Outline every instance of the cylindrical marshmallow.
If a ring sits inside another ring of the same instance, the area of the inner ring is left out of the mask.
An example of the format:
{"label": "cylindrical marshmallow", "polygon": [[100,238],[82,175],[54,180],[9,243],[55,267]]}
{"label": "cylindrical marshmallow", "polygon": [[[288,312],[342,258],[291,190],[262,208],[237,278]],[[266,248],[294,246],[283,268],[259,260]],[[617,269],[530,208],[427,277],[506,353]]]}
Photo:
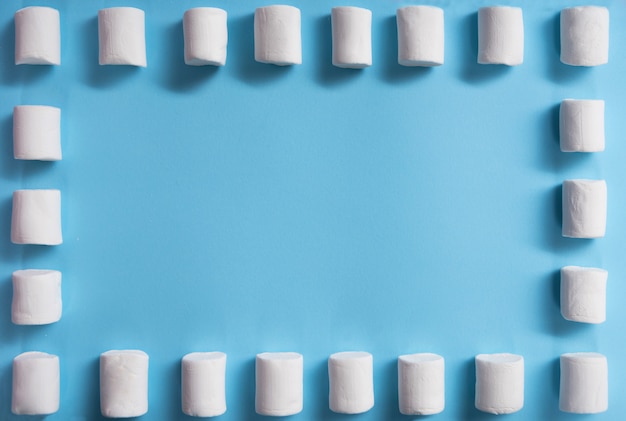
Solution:
{"label": "cylindrical marshmallow", "polygon": [[13,292],[12,307],[12,322],[19,325],[40,325],[54,323],[61,319],[62,311],[61,281],[62,277],[61,272],[54,270],[45,270],[29,269],[15,271],[12,275]]}
{"label": "cylindrical marshmallow", "polygon": [[182,374],[181,378],[182,390],[182,410],[186,415],[200,417],[208,417],[219,416],[226,412],[225,386],[226,354],[221,352],[196,352],[185,355],[182,359]]}
{"label": "cylindrical marshmallow", "polygon": [[13,193],[12,221],[11,232],[11,241],[16,244],[58,245],[62,243],[61,218],[61,194],[59,190],[18,190]]}
{"label": "cylindrical marshmallow", "polygon": [[445,371],[444,358],[440,355],[428,353],[417,354],[403,355],[398,358],[398,385],[399,407],[400,412],[405,415],[428,415],[440,413],[445,409]]}
{"label": "cylindrical marshmallow", "polygon": [[609,45],[609,12],[607,8],[598,6],[583,6],[563,9],[560,15],[561,61],[565,64],[576,66],[595,66],[608,63]]}
{"label": "cylindrical marshmallow", "polygon": [[60,18],[58,10],[48,7],[31,6],[21,9],[16,12],[14,17],[15,23],[15,64],[54,65],[60,65],[61,61],[60,52]]}
{"label": "cylindrical marshmallow", "polygon": [[603,151],[605,147],[604,112],[605,108],[605,104],[603,100],[584,100],[566,99],[561,102],[559,116],[560,142],[561,151],[566,152],[596,152]]}
{"label": "cylindrical marshmallow", "polygon": [[222,9],[210,7],[198,7],[187,10],[183,16],[184,48],[184,60],[187,65],[198,66],[210,65],[217,66],[224,66],[226,62],[228,37],[227,22],[227,12]]}
{"label": "cylindrical marshmallow", "polygon": [[144,415],[148,410],[148,373],[149,357],[145,352],[137,350],[112,350],[100,354],[100,404],[102,416],[113,418],[126,418]]}
{"label": "cylindrical marshmallow", "polygon": [[566,266],[561,269],[560,301],[561,313],[566,320],[588,323],[603,323],[606,319],[606,285],[608,276],[608,272],[603,269],[586,267],[570,266]]}
{"label": "cylindrical marshmallow", "polygon": [[293,415],[301,412],[303,407],[303,355],[293,352],[276,352],[274,353],[261,353],[256,356],[256,385],[255,408],[258,414],[270,416],[284,416]]}
{"label": "cylindrical marshmallow", "polygon": [[585,414],[601,413],[608,409],[608,366],[606,357],[602,354],[580,352],[582,353],[570,353],[562,354],[560,358],[560,380],[559,409],[565,412]]}
{"label": "cylindrical marshmallow", "polygon": [[475,405],[478,410],[494,414],[509,414],[521,410],[524,404],[524,360],[522,356],[513,354],[501,353],[503,354],[478,354],[475,359],[476,373]]}
{"label": "cylindrical marshmallow", "polygon": [[597,238],[605,236],[606,226],[607,202],[607,188],[605,180],[588,180],[580,179],[578,180],[566,180],[563,182],[562,203],[563,219],[562,234],[565,237],[580,238]]}
{"label": "cylindrical marshmallow", "polygon": [[397,9],[398,53],[398,64],[405,66],[420,66],[429,67],[442,65],[444,61],[444,12],[441,8],[430,6],[408,6]]}
{"label": "cylindrical marshmallow", "polygon": [[361,7],[334,7],[331,11],[332,41],[332,65],[343,68],[362,68],[372,66],[372,45],[371,36],[372,14],[370,10]]}
{"label": "cylindrical marshmallow", "polygon": [[57,412],[59,408],[60,394],[60,368],[58,356],[40,352],[24,352],[13,359],[12,404],[11,409],[14,414],[23,415],[45,415]]}
{"label": "cylindrical marshmallow", "polygon": [[479,9],[478,14],[478,64],[502,64],[510,66],[515,66],[523,63],[524,49],[524,30],[522,9],[518,7],[498,6],[494,7],[484,7]]}
{"label": "cylindrical marshmallow", "polygon": [[98,10],[99,48],[99,65],[127,65],[143,67],[147,67],[146,53],[145,30],[145,15],[143,10],[131,7],[114,7]]}
{"label": "cylindrical marshmallow", "polygon": [[61,110],[57,107],[38,105],[23,105],[14,107],[13,120],[13,135],[14,159],[29,160],[56,161],[62,159],[61,142]]}
{"label": "cylindrical marshmallow", "polygon": [[255,9],[254,23],[255,60],[259,62],[273,64],[282,66],[287,65],[302,64],[301,31],[301,17],[300,10],[296,7],[285,5],[273,5]]}
{"label": "cylindrical marshmallow", "polygon": [[373,368],[373,357],[370,353],[364,352],[339,352],[331,355],[328,361],[329,381],[329,405],[331,410],[337,413],[354,414],[363,413],[369,411],[374,405]]}

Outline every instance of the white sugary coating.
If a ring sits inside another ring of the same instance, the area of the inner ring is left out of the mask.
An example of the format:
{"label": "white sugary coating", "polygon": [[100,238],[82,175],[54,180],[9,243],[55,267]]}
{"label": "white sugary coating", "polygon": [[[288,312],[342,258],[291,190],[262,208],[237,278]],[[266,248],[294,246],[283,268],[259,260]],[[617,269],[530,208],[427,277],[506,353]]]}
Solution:
{"label": "white sugary coating", "polygon": [[507,414],[516,412],[522,409],[524,404],[524,360],[522,356],[513,354],[501,353],[503,354],[478,354],[475,359],[476,371],[476,386],[475,405],[478,410],[494,414]]}
{"label": "white sugary coating", "polygon": [[18,190],[13,193],[12,223],[11,228],[11,241],[16,244],[24,244],[57,245],[62,243],[61,216],[61,194],[59,190]]}
{"label": "white sugary coating", "polygon": [[561,102],[559,115],[560,147],[563,152],[599,152],[605,150],[605,140],[604,117],[605,104],[603,100],[586,100],[566,99]]}
{"label": "white sugary coating", "polygon": [[331,11],[332,41],[332,65],[343,68],[362,68],[372,66],[372,45],[371,36],[372,12],[368,9],[346,6],[348,7],[334,7]]}
{"label": "white sugary coating", "polygon": [[61,283],[62,277],[61,272],[54,270],[45,270],[30,269],[14,271],[12,275],[13,292],[12,307],[12,322],[19,325],[40,325],[54,323],[61,319],[62,311],[62,306]]}
{"label": "white sugary coating", "polygon": [[608,409],[608,364],[605,356],[598,353],[583,353],[570,353],[562,354],[560,358],[560,368],[561,372],[560,379],[559,409],[565,412],[583,414],[592,414],[604,412]]}
{"label": "white sugary coating", "polygon": [[61,110],[56,107],[40,105],[23,105],[14,107],[13,118],[13,135],[14,159],[29,160],[56,161],[62,159],[61,142]]}
{"label": "white sugary coating", "polygon": [[145,14],[143,10],[131,7],[114,7],[98,10],[99,48],[99,65],[128,65],[142,67],[147,67],[145,32]]}
{"label": "white sugary coating", "polygon": [[607,199],[607,188],[605,180],[588,180],[580,179],[578,180],[565,180],[563,183],[562,201],[563,221],[562,234],[565,237],[580,238],[595,238],[604,237],[606,229]]}
{"label": "white sugary coating", "polygon": [[258,414],[269,416],[286,416],[301,413],[303,406],[303,357],[300,353],[288,352],[276,352],[274,353],[261,353],[256,356],[256,384],[255,409]]}
{"label": "white sugary coating", "polygon": [[608,63],[609,53],[609,11],[606,7],[594,6],[583,6],[563,9],[560,14],[561,60],[564,64],[576,66],[595,66]]}
{"label": "white sugary coating", "polygon": [[58,356],[40,352],[24,352],[13,359],[13,375],[11,411],[18,415],[45,415],[57,412],[59,408],[60,394],[60,368]]}
{"label": "white sugary coating", "polygon": [[295,7],[286,5],[273,5],[255,9],[254,22],[255,60],[259,62],[273,64],[282,66],[287,65],[302,64],[301,31],[301,14],[299,9]]}
{"label": "white sugary coating", "polygon": [[398,64],[405,66],[420,66],[429,67],[442,65],[444,61],[444,12],[441,8],[430,6],[408,6],[397,9],[398,49]]}
{"label": "white sugary coating", "polygon": [[606,319],[606,287],[608,275],[607,271],[603,269],[573,266],[566,266],[561,269],[561,279],[560,298],[561,314],[566,320],[588,323],[603,323]]}
{"label": "white sugary coating", "polygon": [[209,65],[218,66],[224,66],[226,62],[227,54],[228,33],[227,24],[227,12],[222,9],[210,7],[198,7],[187,10],[183,16],[184,46],[184,57],[186,65],[199,66]]}
{"label": "white sugary coating", "polygon": [[510,66],[515,66],[523,63],[524,51],[524,30],[522,9],[518,7],[498,6],[494,7],[484,7],[479,9],[478,14],[478,64],[502,64]]}
{"label": "white sugary coating", "polygon": [[182,359],[182,375],[181,379],[182,389],[182,410],[186,415],[200,417],[210,417],[222,415],[226,412],[225,381],[226,362],[227,358],[226,354],[221,352],[196,352],[185,355]]}
{"label": "white sugary coating", "polygon": [[100,354],[100,404],[102,416],[113,418],[126,418],[144,415],[148,410],[148,373],[149,357],[145,352],[137,350],[112,350]]}
{"label": "white sugary coating", "polygon": [[14,14],[15,26],[15,64],[48,65],[60,65],[61,61],[60,22],[60,16],[58,10],[49,7],[31,6],[19,10]]}
{"label": "white sugary coating", "polygon": [[440,355],[428,353],[420,353],[418,354],[403,355],[398,358],[398,391],[400,412],[405,415],[430,415],[442,412],[445,406],[445,367],[444,358]]}
{"label": "white sugary coating", "polygon": [[371,354],[366,352],[339,352],[331,355],[328,361],[329,379],[330,392],[329,395],[329,405],[331,410],[336,413],[353,414],[363,413],[369,411],[374,405],[373,366],[373,358]]}

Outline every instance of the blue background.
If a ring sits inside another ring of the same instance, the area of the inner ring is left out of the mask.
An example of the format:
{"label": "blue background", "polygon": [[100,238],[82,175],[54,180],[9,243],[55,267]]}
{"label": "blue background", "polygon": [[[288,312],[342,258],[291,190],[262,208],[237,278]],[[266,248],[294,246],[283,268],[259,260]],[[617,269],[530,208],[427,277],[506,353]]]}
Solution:
{"label": "blue background", "polygon": [[[341,4],[325,0],[291,2],[302,10],[303,65],[284,68],[254,62],[253,12],[265,2],[173,0],[143,1],[4,1],[0,2],[0,142],[0,274],[0,419],[10,419],[11,359],[23,351],[37,350],[57,354],[61,360],[61,408],[50,420],[99,419],[98,356],[108,349],[140,348],[150,354],[150,420],[188,419],[180,411],[180,359],[187,352],[217,350],[228,353],[226,420],[257,420],[254,410],[254,356],[261,351],[296,351],[305,357],[305,406],[297,420],[404,420],[397,410],[397,355],[432,351],[446,358],[446,408],[439,420],[479,420],[493,418],[474,409],[474,356],[479,353],[510,352],[525,356],[525,408],[507,419],[587,419],[558,412],[559,354],[593,350],[607,355],[609,363],[609,411],[593,419],[614,420],[626,414],[626,362],[624,358],[626,197],[624,103],[626,95],[626,3],[617,0],[596,3],[611,8],[610,64],[594,68],[569,67],[559,62],[559,10],[582,3],[564,0],[500,2],[524,7],[525,47],[524,65],[512,68],[477,65],[477,11],[486,1],[423,1],[445,9],[446,64],[433,70],[398,66],[395,10],[406,1],[358,0],[351,4],[373,10],[373,67],[358,71],[331,66],[330,8]],[[62,190],[64,244],[56,248],[10,244],[11,194],[19,188],[58,188]],[[327,357],[333,352],[364,349],[374,355],[376,405],[369,413],[356,416],[335,415],[328,410]],[[10,322],[11,271],[29,268],[49,268],[63,271],[63,320],[50,326],[15,326]],[[148,68],[98,66],[97,10],[120,5],[145,9]],[[12,156],[12,107],[21,103],[61,106],[64,160],[54,163],[15,161]],[[609,192],[607,236],[596,241],[561,238],[561,182],[569,178],[606,178]],[[14,66],[14,11],[29,5],[51,5],[61,12],[62,66]],[[599,266],[608,270],[607,322],[599,326],[566,322],[559,313],[558,270],[563,265]],[[224,68],[190,67],[183,63],[182,14],[189,7],[211,5],[228,10],[229,39],[227,64]],[[564,154],[558,146],[558,105],[563,98],[605,99],[607,151],[595,154]]]}

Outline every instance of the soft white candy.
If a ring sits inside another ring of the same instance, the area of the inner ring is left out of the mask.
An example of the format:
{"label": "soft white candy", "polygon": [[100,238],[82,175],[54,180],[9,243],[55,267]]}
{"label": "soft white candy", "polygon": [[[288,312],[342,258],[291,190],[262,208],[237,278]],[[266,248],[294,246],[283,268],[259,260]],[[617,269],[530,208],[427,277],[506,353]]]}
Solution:
{"label": "soft white candy", "polygon": [[53,323],[60,320],[62,313],[61,272],[54,270],[45,270],[29,269],[15,271],[12,275],[13,292],[12,307],[12,322],[19,325],[40,325]]}
{"label": "soft white candy", "polygon": [[62,159],[61,142],[61,110],[57,107],[38,105],[23,105],[14,107],[13,118],[13,133],[14,159],[31,160],[55,161]]}
{"label": "soft white candy", "polygon": [[372,65],[372,45],[371,36],[372,12],[368,9],[346,6],[348,7],[334,7],[331,11],[332,41],[332,65],[343,68],[364,68]]}
{"label": "soft white candy", "polygon": [[126,418],[144,415],[148,410],[148,373],[149,357],[145,352],[137,350],[112,350],[100,354],[100,404],[102,416],[113,418]]}
{"label": "soft white candy", "polygon": [[515,66],[523,63],[524,49],[524,30],[522,9],[518,7],[497,6],[495,7],[484,7],[479,9],[478,14],[478,40],[479,44],[478,53],[478,63],[483,64],[502,64],[510,66]]}
{"label": "soft white candy", "polygon": [[417,354],[403,355],[398,358],[398,385],[399,407],[400,412],[405,415],[428,415],[440,413],[445,409],[445,369],[444,358],[440,355],[428,353]]}
{"label": "soft white candy", "polygon": [[62,243],[61,218],[61,194],[59,190],[18,190],[13,193],[12,223],[11,228],[11,241],[16,244],[24,244],[57,245]]}
{"label": "soft white candy", "polygon": [[608,366],[606,357],[598,353],[582,353],[570,353],[562,354],[560,358],[560,368],[561,372],[560,379],[559,410],[566,412],[584,414],[602,413],[608,409]]}
{"label": "soft white candy", "polygon": [[363,413],[369,411],[374,405],[373,368],[373,358],[371,354],[366,352],[339,352],[331,355],[328,361],[329,379],[329,405],[331,410],[337,413],[354,414]]}
{"label": "soft white candy", "polygon": [[607,188],[605,180],[580,180],[564,180],[563,185],[562,199],[563,217],[562,235],[566,237],[581,238],[595,238],[604,237],[606,229],[607,199]]}
{"label": "soft white candy", "polygon": [[564,318],[571,321],[590,323],[603,323],[606,319],[606,285],[608,276],[608,272],[604,269],[573,266],[566,266],[561,269],[561,278],[560,299],[561,313]]}
{"label": "soft white candy", "polygon": [[275,5],[257,8],[254,17],[254,26],[255,60],[262,63],[266,63],[278,65],[293,65],[302,63],[301,34],[301,17],[300,10],[296,7],[285,5]]}
{"label": "soft white candy", "polygon": [[476,408],[484,412],[495,414],[509,414],[521,410],[524,404],[524,358],[519,355],[503,353],[504,354],[478,354],[475,359],[476,371],[476,387],[475,404]]}
{"label": "soft white candy", "polygon": [[584,100],[566,99],[561,102],[560,109],[559,127],[560,131],[560,147],[563,152],[596,152],[603,151],[605,147],[604,113],[605,105],[604,100]]}
{"label": "soft white candy", "polygon": [[184,48],[184,57],[186,65],[199,66],[209,65],[218,66],[224,66],[226,62],[228,37],[227,22],[227,12],[222,9],[210,7],[198,7],[187,10],[183,16]]}
{"label": "soft white candy", "polygon": [[14,17],[15,23],[15,64],[56,65],[60,65],[61,61],[60,52],[60,18],[58,10],[48,7],[31,6],[21,9],[16,12]]}
{"label": "soft white candy", "polygon": [[561,54],[560,58],[563,63],[575,66],[595,66],[608,63],[609,45],[609,12],[607,8],[596,6],[584,6],[562,9],[560,17]]}
{"label": "soft white candy", "polygon": [[182,375],[181,379],[182,387],[182,410],[186,415],[200,417],[209,417],[218,416],[226,412],[225,386],[226,354],[221,352],[196,352],[185,355],[182,359]]}
{"label": "soft white candy", "polygon": [[278,352],[274,353],[261,353],[256,356],[256,385],[255,408],[258,414],[270,416],[285,416],[297,414],[302,411],[303,405],[303,357],[300,353],[288,352]]}
{"label": "soft white candy", "polygon": [[438,66],[444,64],[444,14],[443,9],[431,6],[408,6],[397,9],[398,53],[398,64],[405,66]]}
{"label": "soft white candy", "polygon": [[12,403],[11,410],[14,414],[23,415],[45,415],[57,412],[59,408],[60,394],[60,368],[58,356],[40,352],[24,352],[13,359],[13,367]]}
{"label": "soft white candy", "polygon": [[99,41],[99,65],[129,65],[143,67],[147,67],[146,53],[145,30],[145,15],[143,10],[131,7],[115,7],[98,10],[98,17]]}

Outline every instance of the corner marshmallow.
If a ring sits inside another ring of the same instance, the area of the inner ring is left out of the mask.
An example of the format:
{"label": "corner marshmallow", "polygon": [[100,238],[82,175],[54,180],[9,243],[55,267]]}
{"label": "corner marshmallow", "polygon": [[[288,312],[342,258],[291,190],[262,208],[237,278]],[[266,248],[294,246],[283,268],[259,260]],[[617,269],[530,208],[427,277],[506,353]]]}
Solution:
{"label": "corner marshmallow", "polygon": [[595,238],[604,237],[606,229],[607,199],[607,188],[605,180],[588,180],[580,179],[578,180],[564,180],[563,185],[562,199],[563,217],[562,235],[565,237],[580,238]]}
{"label": "corner marshmallow", "polygon": [[347,7],[334,7],[331,11],[332,41],[332,65],[342,68],[364,68],[372,65],[372,45],[371,36],[372,14],[370,10],[362,8],[346,6]]}
{"label": "corner marshmallow", "polygon": [[441,8],[430,6],[408,6],[397,9],[398,53],[398,64],[405,66],[418,66],[429,67],[442,65],[444,61],[444,12]]}
{"label": "corner marshmallow", "polygon": [[38,65],[60,65],[61,61],[60,52],[60,16],[58,10],[48,7],[31,6],[21,9],[16,12],[14,16],[15,26],[15,65],[25,64]]}
{"label": "corner marshmallow", "polygon": [[61,194],[59,190],[18,190],[13,193],[13,200],[11,234],[11,241],[16,244],[58,245],[62,243],[61,218]]}
{"label": "corner marshmallow", "polygon": [[98,10],[99,48],[99,65],[128,65],[142,67],[147,67],[146,53],[145,30],[145,15],[143,10],[131,7],[114,7]]}
{"label": "corner marshmallow", "polygon": [[301,17],[300,10],[296,7],[285,5],[273,5],[255,9],[254,23],[255,60],[259,62],[273,64],[282,66],[287,65],[302,64],[301,33]]}
{"label": "corner marshmallow", "polygon": [[183,357],[181,382],[182,386],[182,404],[184,413],[193,417],[215,417],[226,412],[226,355],[222,352],[193,352]]}
{"label": "corner marshmallow", "polygon": [[560,380],[559,409],[564,412],[584,414],[591,414],[605,412],[608,408],[608,366],[606,357],[602,354],[580,352],[582,353],[570,353],[562,354],[560,358]]}
{"label": "corner marshmallow", "polygon": [[14,159],[29,160],[56,161],[62,159],[61,142],[61,110],[57,107],[38,105],[23,105],[14,107],[13,118],[13,135]]}
{"label": "corner marshmallow", "polygon": [[329,405],[331,410],[336,413],[353,414],[363,413],[369,411],[374,405],[373,368],[373,357],[370,353],[364,352],[339,352],[331,355],[328,361],[329,379],[330,392],[329,393]]}
{"label": "corner marshmallow", "polygon": [[560,105],[559,118],[560,144],[561,151],[566,152],[599,152],[605,149],[604,111],[605,109],[605,104],[603,100],[586,100],[564,99]]}
{"label": "corner marshmallow", "polygon": [[58,356],[40,352],[24,352],[13,359],[13,375],[11,411],[18,415],[48,415],[58,411],[60,398],[60,368]]}
{"label": "corner marshmallow", "polygon": [[523,63],[524,49],[524,30],[522,9],[518,7],[498,6],[494,7],[484,7],[479,9],[478,14],[478,64],[502,64],[510,66],[515,66]]}
{"label": "corner marshmallow", "polygon": [[121,418],[138,417],[148,412],[148,373],[149,357],[145,352],[137,350],[112,350],[100,354],[100,404],[102,416],[113,418]]}
{"label": "corner marshmallow", "polygon": [[573,266],[566,266],[561,269],[560,301],[561,313],[566,320],[588,323],[603,323],[606,319],[606,288],[608,273],[605,269]]}
{"label": "corner marshmallow", "polygon": [[62,315],[61,272],[53,270],[45,270],[29,269],[15,271],[12,275],[13,292],[12,307],[12,323],[20,325],[41,325],[53,323],[59,321]]}
{"label": "corner marshmallow", "polygon": [[445,406],[445,372],[444,359],[441,355],[427,353],[403,355],[398,358],[398,385],[399,407],[400,412],[405,415],[430,415],[442,412]]}
{"label": "corner marshmallow", "polygon": [[574,66],[596,66],[608,63],[609,45],[609,12],[607,8],[596,6],[584,6],[563,9],[560,14],[561,62]]}
{"label": "corner marshmallow", "polygon": [[226,62],[227,54],[228,33],[227,26],[227,12],[222,9],[210,7],[198,7],[187,10],[183,16],[184,48],[184,60],[187,65],[196,66],[203,66],[207,65],[220,66],[224,66]]}
{"label": "corner marshmallow", "polygon": [[286,416],[300,413],[303,408],[303,357],[300,353],[288,352],[277,352],[275,353],[261,353],[256,356],[256,386],[255,407],[257,414],[269,416]]}
{"label": "corner marshmallow", "polygon": [[475,359],[476,371],[476,386],[475,405],[478,410],[494,414],[508,414],[516,412],[522,409],[524,404],[524,360],[522,356],[513,354],[504,353],[500,354],[478,354]]}

